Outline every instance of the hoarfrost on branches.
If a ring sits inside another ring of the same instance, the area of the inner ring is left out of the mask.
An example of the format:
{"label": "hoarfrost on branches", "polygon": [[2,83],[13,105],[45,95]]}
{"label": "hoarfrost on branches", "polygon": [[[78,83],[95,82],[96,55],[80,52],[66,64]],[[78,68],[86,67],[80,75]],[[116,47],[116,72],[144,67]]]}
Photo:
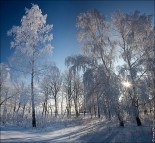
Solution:
{"label": "hoarfrost on branches", "polygon": [[32,8],[29,10],[30,9],[26,9],[26,15],[22,17],[21,22],[21,26],[12,26],[14,27],[10,30],[9,30],[7,34],[10,36],[13,36],[14,40],[12,41],[11,42],[11,46],[12,48],[16,48],[17,50],[21,51],[22,54],[26,54],[28,57],[32,57],[33,55],[33,48],[35,48],[36,52],[38,55],[42,53],[47,53],[52,50],[51,41],[53,39],[53,35],[49,32],[52,30],[53,26],[54,25],[47,25],[46,22],[47,15],[42,15],[42,13],[41,9],[39,9],[38,5],[32,5]]}

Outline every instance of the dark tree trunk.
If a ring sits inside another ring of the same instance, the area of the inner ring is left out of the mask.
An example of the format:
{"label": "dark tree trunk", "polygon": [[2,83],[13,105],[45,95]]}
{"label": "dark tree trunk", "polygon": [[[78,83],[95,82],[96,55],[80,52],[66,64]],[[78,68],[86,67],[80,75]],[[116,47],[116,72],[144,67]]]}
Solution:
{"label": "dark tree trunk", "polygon": [[36,122],[35,115],[35,111],[33,111],[32,114],[32,126],[35,127],[36,127]]}
{"label": "dark tree trunk", "polygon": [[20,108],[21,104],[19,101],[18,107],[16,111],[17,115]]}
{"label": "dark tree trunk", "polygon": [[57,107],[58,109],[57,104],[57,98],[55,94],[55,116],[56,118],[58,114],[58,110]]}
{"label": "dark tree trunk", "polygon": [[139,117],[136,117],[137,126],[141,126],[142,124]]}
{"label": "dark tree trunk", "polygon": [[79,115],[77,103],[77,98],[75,101],[74,99],[75,109],[76,117],[80,116]]}
{"label": "dark tree trunk", "polygon": [[69,109],[67,107],[66,111],[67,109],[67,118],[69,118]]}
{"label": "dark tree trunk", "polygon": [[79,113],[77,109],[76,111],[76,117],[80,116],[79,115]]}
{"label": "dark tree trunk", "polygon": [[23,113],[22,118],[24,118],[25,108],[26,104],[24,104],[23,109]]}
{"label": "dark tree trunk", "polygon": [[98,104],[98,118],[100,118],[100,108]]}
{"label": "dark tree trunk", "polygon": [[117,114],[119,121],[120,126],[124,127],[124,124],[123,119],[120,113],[118,112]]}
{"label": "dark tree trunk", "polygon": [[85,115],[86,111],[84,110],[83,114],[84,112],[84,117],[85,119]]}
{"label": "dark tree trunk", "polygon": [[34,59],[32,62],[32,67],[31,80],[31,95],[32,109],[32,127],[36,127],[36,122],[35,113],[35,109],[34,96]]}
{"label": "dark tree trunk", "polygon": [[124,122],[122,121],[120,121],[120,126],[124,127]]}
{"label": "dark tree trunk", "polygon": [[45,102],[44,101],[43,106],[42,116],[43,118],[44,112],[45,108],[44,110],[45,106]]}
{"label": "dark tree trunk", "polygon": [[96,108],[94,104],[94,112],[96,118]]}

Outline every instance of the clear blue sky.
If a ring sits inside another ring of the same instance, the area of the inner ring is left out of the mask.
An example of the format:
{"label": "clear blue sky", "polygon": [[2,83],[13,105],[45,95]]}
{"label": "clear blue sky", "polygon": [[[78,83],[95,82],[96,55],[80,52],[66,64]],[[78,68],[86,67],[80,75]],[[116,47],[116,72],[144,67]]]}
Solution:
{"label": "clear blue sky", "polygon": [[7,32],[13,25],[20,26],[20,21],[22,17],[25,13],[25,7],[31,8],[31,3],[38,4],[41,9],[43,13],[48,15],[47,20],[47,24],[54,24],[53,32],[54,40],[53,38],[52,45],[54,48],[53,52],[52,59],[61,70],[65,69],[64,61],[67,56],[76,54],[80,53],[80,45],[76,38],[76,17],[82,12],[93,9],[97,9],[103,14],[107,17],[111,16],[113,12],[119,9],[125,12],[130,13],[138,9],[141,13],[152,14],[154,15],[154,11],[155,0],[149,0],[143,1],[145,0],[134,1],[132,0],[128,1],[124,0],[120,1],[108,1],[96,0],[92,1],[86,0],[68,0],[70,1],[64,0],[63,1],[57,0],[54,1],[46,0],[0,0],[0,7],[0,43],[1,55],[0,62],[4,62],[7,63],[8,57],[12,55],[13,50],[10,49],[10,45],[11,37],[7,37]]}

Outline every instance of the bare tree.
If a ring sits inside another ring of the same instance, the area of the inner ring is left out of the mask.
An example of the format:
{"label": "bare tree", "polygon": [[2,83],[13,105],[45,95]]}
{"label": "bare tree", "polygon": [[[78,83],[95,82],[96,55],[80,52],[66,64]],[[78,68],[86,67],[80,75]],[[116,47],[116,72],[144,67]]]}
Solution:
{"label": "bare tree", "polygon": [[6,65],[2,63],[0,63],[0,106],[5,102],[7,102],[5,101],[13,96],[8,96],[9,89],[10,75],[9,67]]}
{"label": "bare tree", "polygon": [[49,87],[49,78],[46,76],[45,75],[41,81],[40,86],[40,91],[43,95],[44,97],[43,104],[42,107],[43,105],[42,117],[44,114],[46,118],[47,115],[48,109],[48,100],[50,99],[50,95],[51,93]]}
{"label": "bare tree", "polygon": [[55,106],[55,117],[57,117],[58,113],[58,92],[60,91],[62,80],[60,72],[58,68],[59,67],[53,66],[50,70],[50,74],[48,78],[49,78],[49,86],[51,93],[52,97],[53,95]]}

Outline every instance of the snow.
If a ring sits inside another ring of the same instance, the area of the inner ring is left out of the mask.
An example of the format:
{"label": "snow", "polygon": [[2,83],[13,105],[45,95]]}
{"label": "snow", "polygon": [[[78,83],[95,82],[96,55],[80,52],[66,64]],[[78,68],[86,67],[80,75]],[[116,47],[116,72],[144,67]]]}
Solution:
{"label": "snow", "polygon": [[152,135],[151,131],[151,127],[147,125],[145,126],[138,127],[132,123],[131,122],[127,122],[125,123],[125,127],[119,127],[116,121],[115,120],[111,121],[103,119],[91,119],[93,120],[87,119],[81,119],[83,120],[73,121],[66,121],[56,122],[45,128],[28,128],[13,126],[1,126],[1,142],[21,142],[42,142],[40,143],[49,142],[55,142],[53,143],[61,142],[65,142],[69,143],[70,142],[82,143],[89,142],[87,143],[93,142],[97,143],[102,142],[121,142],[125,143],[130,142],[138,142],[151,143]]}

